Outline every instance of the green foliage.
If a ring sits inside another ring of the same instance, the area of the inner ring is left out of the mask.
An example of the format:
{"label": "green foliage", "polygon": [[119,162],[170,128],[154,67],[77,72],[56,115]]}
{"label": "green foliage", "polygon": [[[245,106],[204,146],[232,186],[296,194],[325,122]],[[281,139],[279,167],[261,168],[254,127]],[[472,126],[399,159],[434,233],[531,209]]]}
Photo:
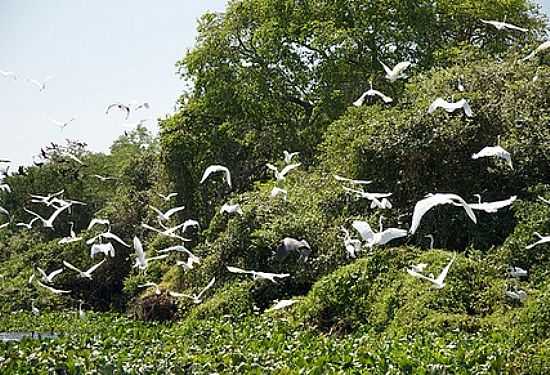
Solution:
{"label": "green foliage", "polygon": [[[435,70],[425,75],[420,75],[406,87],[402,101],[393,108],[382,108],[378,105],[349,110],[342,118],[331,125],[321,146],[321,160],[325,170],[358,178],[368,178],[375,182],[368,187],[370,191],[393,191],[392,204],[405,212],[411,212],[415,203],[427,193],[442,192],[455,192],[472,202],[472,194],[481,193],[484,201],[507,199],[511,195],[526,196],[530,186],[547,179],[550,168],[549,145],[550,130],[546,125],[550,118],[546,85],[540,81],[532,81],[533,75],[540,74],[547,82],[550,72],[547,68],[528,65],[519,65],[513,60],[500,63],[488,61],[472,63],[464,66]],[[480,250],[503,242],[516,223],[506,208],[495,214],[478,213],[478,225],[474,226],[459,209],[444,207],[430,212],[423,218],[419,234],[433,233],[440,247],[463,249],[469,244]],[[475,113],[471,120],[460,113],[447,114],[443,109],[431,115],[426,113],[430,103],[438,96],[448,99],[466,97]],[[513,155],[514,171],[492,158],[471,160],[471,155],[488,145],[496,145],[499,137],[501,145]],[[462,76],[467,90],[464,95],[455,91],[456,80]]]}

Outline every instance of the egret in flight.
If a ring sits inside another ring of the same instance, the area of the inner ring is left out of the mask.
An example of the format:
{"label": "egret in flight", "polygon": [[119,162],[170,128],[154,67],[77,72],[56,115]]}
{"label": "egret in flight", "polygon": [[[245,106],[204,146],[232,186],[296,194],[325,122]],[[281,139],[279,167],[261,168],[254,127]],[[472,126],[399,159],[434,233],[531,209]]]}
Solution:
{"label": "egret in flight", "polygon": [[385,78],[392,82],[396,81],[398,79],[402,78],[406,78],[404,74],[404,72],[411,64],[411,62],[407,61],[401,62],[396,65],[391,69],[386,65],[382,62],[380,61],[381,64],[386,74]]}
{"label": "egret in flight", "polygon": [[444,282],[447,276],[449,270],[452,264],[456,258],[456,253],[448,264],[444,268],[435,280],[433,277],[426,276],[420,273],[419,273],[412,269],[407,269],[407,272],[412,276],[426,280],[432,283],[435,288],[441,289],[445,286]]}
{"label": "egret in flight", "polygon": [[219,165],[210,165],[210,166],[206,168],[200,181],[200,185],[201,184],[211,175],[209,174],[220,172],[224,173],[226,182],[231,189],[231,175],[229,170],[227,167]]}
{"label": "egret in flight", "polygon": [[473,113],[470,106],[466,100],[462,99],[457,102],[448,102],[439,96],[428,108],[428,113],[431,114],[439,108],[443,108],[447,112],[451,113],[460,108],[462,108],[464,112],[467,117],[473,117]]}
{"label": "egret in flight", "polygon": [[467,214],[474,223],[477,223],[477,219],[473,211],[463,198],[455,194],[446,194],[438,193],[436,194],[429,194],[423,199],[417,202],[414,209],[411,226],[409,232],[413,235],[416,231],[424,214],[437,205],[450,204],[456,204],[462,206],[465,210]]}
{"label": "egret in flight", "polygon": [[274,279],[276,278],[285,278],[290,276],[291,275],[287,273],[283,274],[280,274],[261,272],[250,270],[246,270],[231,266],[226,266],[227,270],[232,273],[247,274],[248,274],[252,275],[254,280],[263,279],[273,281],[271,282],[276,283],[278,282]]}
{"label": "egret in flight", "polygon": [[207,286],[202,289],[198,294],[193,294],[191,295],[180,293],[169,291],[169,294],[173,297],[178,298],[185,297],[193,300],[193,303],[198,304],[202,303],[202,298],[203,294],[213,286],[215,282],[215,277],[213,277],[207,285]]}
{"label": "egret in flight", "polygon": [[513,170],[513,166],[510,153],[504,149],[499,145],[495,146],[489,146],[485,147],[477,153],[472,154],[472,159],[477,159],[483,157],[496,157],[505,160],[509,167]]}
{"label": "egret in flight", "polygon": [[287,174],[292,170],[300,166],[302,164],[300,163],[290,164],[285,166],[280,172],[279,172],[278,168],[273,165],[274,164],[266,163],[267,168],[274,172],[275,177],[277,181],[283,181],[285,178],[286,174]]}
{"label": "egret in flight", "polygon": [[86,271],[82,271],[70,263],[64,260],[63,259],[63,264],[68,268],[78,273],[80,278],[87,278],[91,280],[92,280],[92,273],[103,264],[106,260],[105,258],[104,260],[103,260],[97,264],[96,264],[91,267]]}

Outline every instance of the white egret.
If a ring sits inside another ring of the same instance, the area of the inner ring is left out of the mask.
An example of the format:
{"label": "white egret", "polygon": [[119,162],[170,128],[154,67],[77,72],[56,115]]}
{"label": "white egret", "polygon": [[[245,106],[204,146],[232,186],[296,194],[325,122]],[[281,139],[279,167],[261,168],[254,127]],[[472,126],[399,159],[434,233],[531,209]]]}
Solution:
{"label": "white egret", "polygon": [[79,319],[83,320],[84,318],[85,320],[85,313],[82,309],[83,301],[81,300],[79,300],[79,304],[78,313]]}
{"label": "white egret", "polygon": [[186,272],[187,271],[194,268],[194,264],[200,264],[201,258],[195,255],[182,245],[178,245],[170,247],[157,251],[160,253],[164,253],[168,252],[173,251],[184,253],[189,256],[186,261],[177,261],[176,264],[178,266],[182,266]]}
{"label": "white egret", "polygon": [[107,232],[101,233],[94,237],[86,241],[86,244],[90,245],[94,243],[97,239],[108,239],[113,240],[117,242],[126,247],[130,247],[132,246],[123,241],[120,237],[113,233],[109,231]]}
{"label": "white egret", "polygon": [[106,259],[103,259],[102,261],[96,264],[91,267],[86,271],[82,271],[75,266],[68,262],[64,260],[63,259],[63,264],[68,268],[78,273],[80,278],[87,278],[91,280],[92,280],[92,273],[104,263],[106,262]]}
{"label": "white egret", "polygon": [[429,234],[424,236],[425,238],[429,238],[430,239],[430,243],[429,246],[430,250],[433,250],[434,246],[435,240],[434,236],[431,234]]}
{"label": "white egret", "polygon": [[232,204],[226,203],[221,207],[220,212],[220,213],[224,213],[231,214],[237,213],[241,215],[245,215],[244,214],[239,204]]}
{"label": "white egret", "polygon": [[385,78],[392,82],[396,81],[398,79],[402,78],[406,78],[404,74],[404,72],[411,64],[411,62],[407,61],[401,62],[396,65],[391,69],[386,65],[382,62],[380,61],[381,64],[386,74]]}
{"label": "white egret", "polygon": [[482,23],[490,25],[494,27],[499,31],[505,29],[514,30],[523,32],[527,32],[528,30],[529,29],[522,28],[512,24],[508,23],[505,22],[506,18],[507,17],[505,17],[503,22],[491,20],[486,20],[482,19],[480,20]]}
{"label": "white egret", "polygon": [[421,220],[425,213],[437,205],[450,204],[454,204],[456,203],[464,208],[467,214],[474,223],[477,223],[477,219],[473,211],[463,198],[455,194],[450,194],[439,193],[435,194],[429,194],[423,199],[417,202],[415,206],[411,226],[409,231],[412,235],[416,232]]}
{"label": "white egret", "polygon": [[115,250],[112,244],[110,243],[107,243],[103,244],[93,244],[91,247],[90,252],[90,256],[93,260],[93,257],[94,259],[96,254],[102,253],[106,256],[109,256],[113,258],[115,255]]}
{"label": "white egret", "polygon": [[540,45],[533,51],[527,56],[521,60],[524,61],[532,58],[538,53],[550,48],[550,40],[545,42]]}
{"label": "white egret", "polygon": [[373,232],[369,224],[365,221],[361,221],[357,220],[352,223],[352,227],[357,230],[363,240],[367,241],[367,246],[370,248],[376,245],[383,245],[395,239],[407,236],[407,231],[403,229],[395,228],[389,228],[383,231],[382,222],[383,216],[380,216],[379,221],[379,232]]}
{"label": "white egret", "polygon": [[274,305],[270,308],[265,311],[267,312],[274,311],[276,310],[283,309],[292,305],[299,301],[295,300],[292,300],[285,299],[281,300],[278,300],[275,305]]}
{"label": "white egret", "polygon": [[48,82],[55,77],[52,76],[47,76],[44,80],[40,82],[40,81],[33,79],[27,78],[26,81],[38,87],[40,92],[45,91],[47,82]]}
{"label": "white egret", "polygon": [[292,170],[302,165],[301,164],[301,163],[290,164],[285,166],[280,172],[279,172],[278,168],[273,165],[274,164],[266,163],[267,168],[274,172],[275,177],[277,181],[283,181],[285,178],[286,174],[287,174]]}
{"label": "white egret", "polygon": [[4,184],[0,184],[0,191],[7,192],[7,193],[11,193],[11,189],[9,185],[5,183]]}
{"label": "white egret", "polygon": [[200,185],[201,184],[213,173],[222,172],[225,174],[225,178],[226,182],[231,189],[231,175],[229,170],[227,167],[219,165],[210,165],[210,166],[206,168],[200,181]]}
{"label": "white egret", "polygon": [[357,100],[352,103],[354,106],[359,107],[363,105],[366,98],[369,97],[373,97],[377,96],[382,99],[382,101],[386,104],[393,102],[393,99],[390,97],[377,90],[374,90],[371,85],[371,88],[363,93]]}
{"label": "white egret", "polygon": [[293,157],[299,155],[299,152],[289,152],[285,150],[283,152],[284,156],[284,160],[286,164],[290,164],[292,161]]}
{"label": "white egret", "polygon": [[428,108],[428,113],[431,114],[439,108],[443,108],[447,112],[451,113],[460,108],[462,108],[464,112],[467,117],[472,117],[473,113],[470,106],[466,100],[462,99],[457,102],[448,102],[439,96]]}
{"label": "white egret", "polygon": [[478,203],[468,203],[469,207],[475,210],[480,210],[484,211],[488,213],[496,213],[500,209],[511,205],[517,198],[517,196],[513,196],[508,199],[499,201],[489,202],[481,202],[481,197],[478,193],[473,196],[477,196],[479,201]]}
{"label": "white egret", "polygon": [[550,242],[550,235],[548,236],[543,236],[537,232],[532,233],[537,237],[540,239],[536,242],[527,246],[526,245],[526,249],[530,249],[536,246],[546,243]]}
{"label": "white egret", "polygon": [[130,114],[130,107],[121,103],[113,103],[108,106],[105,112],[106,116],[108,114],[111,109],[115,108],[121,111],[125,112],[125,120],[127,120]]}
{"label": "white egret", "polygon": [[38,272],[41,274],[41,277],[44,282],[49,284],[53,283],[53,279],[58,275],[63,272],[64,269],[62,268],[55,270],[48,274],[41,268],[39,267],[37,267]]}
{"label": "white egret", "polygon": [[186,242],[192,241],[191,240],[180,236],[175,234],[175,232],[184,226],[184,224],[180,224],[173,227],[168,228],[163,226],[163,230],[158,229],[151,226],[147,224],[143,223],[142,226],[144,228],[155,232],[161,235],[171,238],[177,239]]}
{"label": "white egret", "polygon": [[359,184],[361,185],[370,184],[373,182],[370,180],[360,180],[347,178],[334,174],[336,175],[333,175],[336,180],[339,181],[349,182],[352,184]]}
{"label": "white egret", "polygon": [[44,227],[54,229],[53,224],[54,220],[65,210],[72,206],[70,205],[72,204],[68,204],[58,208],[48,219],[44,219],[43,217],[36,213],[32,211],[25,208],[23,208],[26,212],[38,218],[42,222]]}
{"label": "white egret", "polygon": [[272,191],[271,189],[270,197],[273,198],[277,197],[278,195],[282,195],[284,200],[287,200],[288,196],[288,193],[286,189],[284,189],[277,187],[273,187]]}
{"label": "white egret", "polygon": [[203,294],[213,286],[215,282],[215,277],[213,277],[207,285],[207,286],[202,289],[198,294],[188,295],[186,294],[169,291],[169,294],[173,297],[179,298],[184,297],[192,299],[195,304],[199,304],[202,303],[202,298]]}
{"label": "white egret", "polygon": [[40,286],[46,289],[55,294],[64,294],[69,293],[72,291],[64,290],[60,290],[46,285],[37,280],[36,283]]}
{"label": "white egret", "polygon": [[250,270],[246,270],[231,266],[226,266],[227,270],[232,273],[248,274],[252,275],[254,280],[261,279],[269,280],[273,282],[273,283],[277,283],[275,279],[276,278],[285,278],[290,276],[290,274],[280,274],[261,272]]}
{"label": "white egret", "polygon": [[60,244],[66,244],[80,241],[81,239],[82,241],[82,237],[77,237],[76,234],[73,229],[74,225],[74,223],[72,222],[70,222],[70,236],[62,238],[62,239],[57,242]]}
{"label": "white egret", "polygon": [[67,121],[60,121],[53,119],[50,118],[50,122],[51,122],[57,126],[62,130],[63,130],[71,123],[76,120],[76,117],[73,117]]}
{"label": "white egret", "polygon": [[163,200],[167,202],[172,198],[177,196],[179,194],[175,192],[173,192],[166,195],[160,194],[162,193],[157,193],[157,195],[163,199]]}
{"label": "white egret", "polygon": [[441,289],[445,286],[444,282],[447,276],[449,270],[452,264],[456,258],[456,253],[448,264],[444,268],[435,280],[433,277],[426,276],[412,269],[407,269],[407,272],[412,276],[426,280],[432,283],[435,288]]}
{"label": "white egret", "polygon": [[158,219],[161,221],[168,221],[172,215],[176,213],[185,209],[185,207],[183,206],[172,208],[168,210],[164,213],[157,208],[153,206],[149,205],[150,208],[158,214]]}
{"label": "white egret", "polygon": [[185,221],[184,222],[181,230],[182,234],[185,234],[186,230],[191,227],[201,228],[200,227],[200,225],[198,221],[193,219],[189,219]]}
{"label": "white egret", "polygon": [[503,148],[499,145],[495,146],[489,146],[485,147],[477,153],[472,154],[472,159],[477,159],[483,157],[497,157],[506,161],[510,168],[513,169],[513,166],[511,158],[511,154]]}
{"label": "white egret", "polygon": [[507,274],[511,277],[521,278],[522,277],[527,277],[528,275],[528,271],[520,267],[512,266],[511,266],[507,268]]}
{"label": "white egret", "polygon": [[143,246],[141,242],[137,236],[135,236],[133,241],[134,249],[136,253],[136,261],[133,267],[137,267],[143,270],[147,268],[149,261],[158,260],[168,257],[168,254],[147,258],[144,253]]}

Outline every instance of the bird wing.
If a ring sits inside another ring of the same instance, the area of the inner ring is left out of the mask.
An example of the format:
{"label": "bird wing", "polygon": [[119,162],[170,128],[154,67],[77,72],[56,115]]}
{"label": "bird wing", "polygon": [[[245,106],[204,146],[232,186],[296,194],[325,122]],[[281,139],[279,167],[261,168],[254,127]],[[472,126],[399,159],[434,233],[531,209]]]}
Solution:
{"label": "bird wing", "polygon": [[550,200],[547,200],[542,197],[543,196],[538,196],[538,199],[543,202],[549,205],[550,205]]}
{"label": "bird wing", "polygon": [[70,291],[64,290],[55,289],[55,288],[48,286],[44,284],[37,280],[37,284],[46,289],[47,289],[53,293],[56,294],[70,293]]}
{"label": "bird wing", "polygon": [[395,228],[389,228],[380,233],[380,237],[379,244],[382,245],[394,239],[403,237],[407,236],[407,230]]}
{"label": "bird wing", "polygon": [[226,266],[227,270],[232,273],[235,273],[250,274],[254,272],[246,270],[231,266]]}
{"label": "bird wing", "polygon": [[372,241],[374,237],[374,233],[368,223],[369,222],[356,220],[352,223],[352,227],[358,231],[362,239],[366,241]]}
{"label": "bird wing", "polygon": [[105,238],[110,238],[114,240],[127,247],[131,247],[131,246],[123,241],[120,237],[115,234],[110,232],[107,232],[100,235]]}
{"label": "bird wing", "polygon": [[142,227],[146,229],[148,229],[162,234],[163,233],[162,231],[147,224],[143,223],[142,222]]}
{"label": "bird wing", "polygon": [[[447,197],[451,199],[452,200],[457,200],[460,205],[464,208],[467,214],[474,223],[477,223],[477,219],[472,209],[466,202],[464,199],[456,194],[447,194]],[[442,202],[445,203],[450,203],[448,202]]]}
{"label": "bird wing", "polygon": [[144,258],[144,253],[143,246],[141,242],[137,236],[135,236],[133,240],[133,246],[136,253],[139,258],[142,259]]}
{"label": "bird wing", "polygon": [[178,298],[185,297],[190,299],[194,299],[193,296],[187,294],[181,293],[170,291],[168,291],[169,295],[173,297]]}
{"label": "bird wing", "polygon": [[102,261],[94,265],[88,269],[85,273],[89,275],[92,273],[106,261],[106,259],[103,259]]}
{"label": "bird wing", "polygon": [[385,64],[381,61],[380,62],[380,63],[382,66],[387,75],[391,75],[393,73],[392,69],[391,69]]}
{"label": "bird wing", "polygon": [[440,107],[441,107],[445,108],[449,103],[440,97],[438,97],[431,103],[428,109],[428,113],[430,114],[432,113]]}
{"label": "bird wing", "polygon": [[53,222],[61,212],[62,212],[72,206],[70,205],[72,204],[66,204],[68,205],[64,205],[59,208],[52,214],[48,220],[49,222],[53,224]]}
{"label": "bird wing", "polygon": [[53,281],[53,278],[59,274],[63,272],[63,268],[61,268],[51,272],[47,277],[48,279]]}
{"label": "bird wing", "polygon": [[63,259],[63,264],[68,268],[79,273],[79,274],[83,274],[85,272],[83,272],[79,269],[70,263],[64,260]]}
{"label": "bird wing", "polygon": [[300,164],[302,163],[294,163],[296,164],[291,164],[284,167],[280,173],[280,176],[283,177],[292,170],[302,165]]}
{"label": "bird wing", "polygon": [[177,207],[169,209],[165,214],[166,217],[168,218],[174,214],[175,213],[185,209],[185,206],[179,206],[181,207]]}
{"label": "bird wing", "polygon": [[205,288],[202,289],[200,293],[196,296],[198,300],[199,299],[200,299],[203,294],[214,285],[215,281],[215,277],[213,277]]}
{"label": "bird wing", "polygon": [[417,202],[414,209],[411,225],[409,232],[413,235],[417,229],[424,214],[428,211],[435,206],[440,204],[449,203],[442,199],[441,194],[437,194],[432,196],[425,198]]}
{"label": "bird wing", "polygon": [[[47,221],[46,220],[38,214],[32,211],[25,208],[23,208],[23,210],[39,219],[43,222]],[[4,212],[5,214],[9,216],[9,213],[4,209],[0,207],[0,212]]]}
{"label": "bird wing", "polygon": [[379,96],[384,102],[385,103],[389,103],[393,102],[393,99],[390,97],[377,90],[371,90],[373,94]]}
{"label": "bird wing", "polygon": [[278,168],[274,166],[274,165],[270,163],[266,163],[266,167],[271,170],[275,172],[275,174],[278,174],[279,173]]}
{"label": "bird wing", "polygon": [[170,255],[166,254],[164,254],[162,255],[155,256],[153,257],[147,258],[148,261],[159,260],[167,258]]}
{"label": "bird wing", "polygon": [[48,279],[48,275],[46,273],[42,268],[38,267],[37,268],[38,272],[41,274],[44,279]]}
{"label": "bird wing", "polygon": [[502,25],[507,28],[513,30],[524,32],[528,32],[528,29],[519,27],[515,25],[503,22]]}
{"label": "bird wing", "polygon": [[411,65],[411,62],[407,61],[402,61],[404,62],[399,62],[393,69],[393,73],[398,76]]}
{"label": "bird wing", "polygon": [[173,251],[179,251],[183,252],[183,251],[187,250],[184,246],[180,245],[175,245],[177,246],[173,246],[160,250],[157,251],[160,253],[161,253]]}
{"label": "bird wing", "polygon": [[453,257],[438,276],[435,281],[435,282],[439,284],[443,284],[444,281],[447,276],[449,270],[451,266],[456,258],[456,253]]}
{"label": "bird wing", "polygon": [[363,104],[365,99],[368,94],[368,90],[367,92],[365,92],[355,101],[351,104],[357,107],[359,107]]}
{"label": "bird wing", "polygon": [[473,112],[468,102],[464,99],[461,100],[461,105],[463,109],[466,116],[469,117],[473,117]]}

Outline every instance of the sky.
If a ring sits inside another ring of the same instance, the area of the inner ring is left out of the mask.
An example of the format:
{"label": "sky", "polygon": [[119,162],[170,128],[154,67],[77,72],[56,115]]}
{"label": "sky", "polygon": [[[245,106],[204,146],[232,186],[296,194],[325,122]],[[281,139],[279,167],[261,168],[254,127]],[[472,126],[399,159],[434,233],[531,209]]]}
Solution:
{"label": "sky", "polygon": [[[187,85],[176,75],[175,64],[195,42],[197,19],[207,11],[224,11],[226,0],[165,0],[158,2],[139,0],[66,0],[46,1],[24,0],[0,0],[0,70],[16,72],[17,80],[0,77],[0,159],[10,159],[13,166],[32,163],[32,158],[49,142],[64,143],[65,139],[84,141],[92,151],[107,151],[112,142],[127,129],[123,124],[133,124],[142,119],[151,118],[144,125],[154,132],[159,132],[155,121],[174,112],[175,104]],[[104,114],[108,105],[116,102],[129,103],[133,101],[150,103],[150,110],[135,111],[126,122],[122,113],[115,111]],[[51,75],[44,91],[26,81],[27,77],[40,81]],[[63,131],[50,120],[64,122],[76,117]],[[545,12],[550,15],[550,0],[538,0]]]}

